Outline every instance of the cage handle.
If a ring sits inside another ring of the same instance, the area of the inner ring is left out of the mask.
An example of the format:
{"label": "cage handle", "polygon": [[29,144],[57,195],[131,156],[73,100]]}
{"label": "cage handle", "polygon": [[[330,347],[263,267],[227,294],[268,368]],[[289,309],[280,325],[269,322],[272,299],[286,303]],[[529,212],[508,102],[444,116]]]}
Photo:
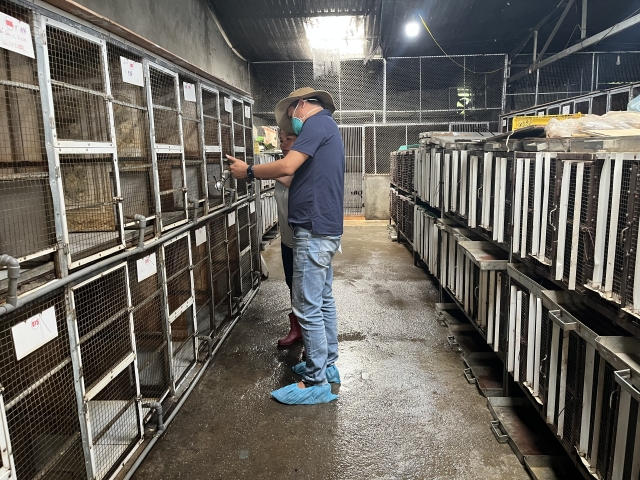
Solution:
{"label": "cage handle", "polygon": [[626,241],[626,233],[629,229],[629,226],[628,226],[621,230],[620,235],[620,240],[623,245]]}
{"label": "cage handle", "polygon": [[558,207],[556,205],[555,208],[549,212],[549,221],[548,223],[555,232],[556,230],[556,228],[553,222],[554,213],[556,212]]}

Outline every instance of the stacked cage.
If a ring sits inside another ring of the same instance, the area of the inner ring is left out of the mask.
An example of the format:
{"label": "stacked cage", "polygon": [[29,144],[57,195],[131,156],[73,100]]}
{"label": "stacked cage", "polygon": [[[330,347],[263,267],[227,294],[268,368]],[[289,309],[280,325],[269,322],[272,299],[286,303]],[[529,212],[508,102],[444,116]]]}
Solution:
{"label": "stacked cage", "polygon": [[410,150],[393,152],[390,154],[391,174],[391,182],[397,187],[405,192],[410,193],[414,191],[414,173],[416,150],[411,148]]}
{"label": "stacked cage", "polygon": [[414,208],[415,213],[414,220],[414,249],[419,258],[427,265],[428,270],[432,275],[437,276],[438,266],[438,240],[437,215],[424,207],[416,205]]}
{"label": "stacked cage", "polygon": [[597,205],[597,218],[595,226],[593,261],[593,268],[587,272],[588,287],[613,303],[627,309],[636,315],[638,311],[638,288],[634,281],[635,274],[640,272],[637,265],[638,231],[638,194],[640,190],[637,153],[614,153],[598,154],[601,167],[598,186]]}
{"label": "stacked cage", "polygon": [[557,212],[556,201],[556,174],[557,162],[555,153],[543,153],[515,152],[515,195],[513,217],[513,241],[512,245],[513,253],[521,258],[531,258],[546,271],[550,271],[552,263],[552,253],[555,242],[554,237],[557,228],[553,221],[553,215]]}
{"label": "stacked cage", "polygon": [[[0,3],[0,10],[19,31],[30,31],[35,58],[4,49],[0,64],[0,86],[6,99],[0,110],[0,135],[5,137],[0,148],[0,253],[3,263],[19,262],[21,267],[0,268],[0,306],[0,384],[0,478],[70,478],[111,478],[140,444],[145,423],[150,422],[156,401],[172,407],[193,377],[187,375],[197,364],[198,336],[221,335],[232,318],[230,278],[237,278],[245,292],[256,288],[259,277],[252,273],[259,261],[258,225],[262,222],[253,195],[233,207],[246,212],[244,236],[228,247],[227,217],[235,189],[222,163],[223,144],[233,154],[233,142],[223,143],[221,114],[224,98],[242,104],[242,143],[252,145],[251,102],[228,93],[222,94],[209,82],[84,25],[51,19],[41,6],[25,7],[6,1]],[[248,244],[241,269],[239,252],[232,254],[239,243]],[[253,148],[242,157],[252,162]],[[224,118],[230,128],[239,122]]]}
{"label": "stacked cage", "polygon": [[496,332],[489,332],[490,325],[495,325],[495,320],[500,315],[502,304],[507,298],[502,296],[501,283],[506,275],[507,259],[507,252],[489,242],[477,241],[459,241],[458,246],[463,252],[462,267],[463,271],[462,286],[458,290],[462,295],[461,303],[466,314],[476,325],[481,334],[487,339],[494,336]]}
{"label": "stacked cage", "polygon": [[414,180],[416,195],[424,202],[435,208],[440,208],[440,181],[441,161],[443,152],[443,148],[432,142],[431,138],[422,133],[420,136],[420,146],[415,155]]}

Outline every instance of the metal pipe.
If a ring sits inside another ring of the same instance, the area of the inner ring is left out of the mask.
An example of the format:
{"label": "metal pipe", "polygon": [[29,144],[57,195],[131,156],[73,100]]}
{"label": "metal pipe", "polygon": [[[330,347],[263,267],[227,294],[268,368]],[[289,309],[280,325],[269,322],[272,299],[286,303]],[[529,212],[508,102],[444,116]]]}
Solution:
{"label": "metal pipe", "polygon": [[20,262],[16,259],[6,254],[0,255],[0,267],[7,267],[8,275],[8,286],[7,303],[15,308],[18,302],[17,291],[18,280],[20,273]]}
{"label": "metal pipe", "polygon": [[[172,411],[165,423],[165,430],[173,420],[192,392],[195,387],[199,382],[201,378],[213,359],[213,357],[237,323],[241,319],[249,305],[259,290],[259,288],[254,291],[244,307],[237,317],[225,332],[217,344],[211,355],[204,364],[180,399],[178,403]],[[131,480],[136,471],[140,466],[164,432],[157,432],[144,449],[124,477],[123,480]]]}
{"label": "metal pipe", "polygon": [[142,404],[142,408],[148,408],[156,411],[157,419],[157,433],[161,433],[165,431],[166,427],[163,420],[163,407],[161,403],[156,401],[151,401]]}
{"label": "metal pipe", "polygon": [[580,51],[620,32],[635,25],[640,23],[640,14],[637,14],[597,34],[582,40],[579,43],[533,65],[529,68],[509,78],[510,83],[515,81],[531,73],[536,70],[555,62],[572,54]]}
{"label": "metal pipe", "polygon": [[134,216],[134,220],[138,222],[139,231],[138,244],[138,248],[143,249],[144,247],[144,241],[146,225],[146,217],[140,214],[135,214]]}
{"label": "metal pipe", "polygon": [[588,0],[582,0],[582,8],[581,29],[581,39],[585,39],[586,38],[587,28],[587,4]]}
{"label": "metal pipe", "polygon": [[134,255],[151,249],[163,243],[184,233],[197,224],[203,223],[211,218],[233,209],[249,199],[244,199],[202,217],[196,222],[188,223],[150,242],[146,245],[142,247],[136,247],[96,263],[62,278],[54,280],[34,291],[18,298],[15,305],[9,304],[0,305],[0,317],[13,311],[22,306],[69,284],[85,278],[91,274],[108,268],[119,261],[125,260]]}
{"label": "metal pipe", "polygon": [[212,338],[207,335],[199,335],[197,338],[207,343],[208,345],[208,353],[207,358],[210,358],[213,354],[213,348],[214,342],[213,338]]}

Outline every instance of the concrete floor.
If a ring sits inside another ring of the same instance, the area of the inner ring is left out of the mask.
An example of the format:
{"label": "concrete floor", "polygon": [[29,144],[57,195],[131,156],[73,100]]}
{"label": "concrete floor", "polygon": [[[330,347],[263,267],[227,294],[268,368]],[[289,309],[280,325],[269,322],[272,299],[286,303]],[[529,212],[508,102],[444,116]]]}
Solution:
{"label": "concrete floor", "polygon": [[289,369],[300,360],[301,347],[278,351],[275,340],[288,331],[289,296],[281,268],[279,243],[274,243],[263,254],[271,272],[253,303],[220,350],[213,363],[167,431],[136,474],[135,479],[225,479],[248,478],[317,479],[524,479],[528,476],[507,444],[497,444],[489,428],[491,417],[484,398],[463,378],[461,357],[446,344],[446,329],[436,321],[434,303],[438,301],[437,287],[422,269],[412,266],[412,256],[405,247],[389,240],[385,222],[348,222],[343,239],[343,254],[336,254],[334,291],[338,307],[341,355],[337,364],[344,384],[332,388],[341,395],[337,402],[315,406],[284,406],[270,399],[269,391],[299,380]]}

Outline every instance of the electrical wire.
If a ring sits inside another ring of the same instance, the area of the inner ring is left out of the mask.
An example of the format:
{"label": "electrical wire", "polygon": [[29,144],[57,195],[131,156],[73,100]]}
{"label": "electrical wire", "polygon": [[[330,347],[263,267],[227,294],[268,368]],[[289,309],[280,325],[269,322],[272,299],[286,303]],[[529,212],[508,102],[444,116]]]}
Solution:
{"label": "electrical wire", "polygon": [[503,70],[505,67],[501,67],[495,70],[486,72],[479,72],[472,70],[461,64],[457,62],[448,54],[445,51],[438,42],[433,35],[422,16],[423,15],[418,14],[425,28],[433,40],[446,57],[455,64],[465,70],[471,73],[478,74],[491,74],[496,73]]}

